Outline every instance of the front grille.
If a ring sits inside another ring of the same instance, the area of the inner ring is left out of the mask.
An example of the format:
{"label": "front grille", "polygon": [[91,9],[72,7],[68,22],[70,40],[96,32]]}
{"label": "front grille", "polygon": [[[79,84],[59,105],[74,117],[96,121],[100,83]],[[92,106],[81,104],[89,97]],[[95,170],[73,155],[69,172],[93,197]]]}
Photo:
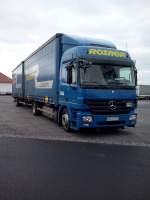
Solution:
{"label": "front grille", "polygon": [[[128,100],[85,100],[85,104],[87,104],[88,105],[90,110],[92,114],[97,115],[106,115],[111,114],[109,115],[113,114],[111,115],[120,114],[128,114],[131,110],[133,108],[130,108],[126,107],[126,102],[130,101]],[[110,107],[110,102],[113,101],[114,103],[116,108],[112,110]]]}

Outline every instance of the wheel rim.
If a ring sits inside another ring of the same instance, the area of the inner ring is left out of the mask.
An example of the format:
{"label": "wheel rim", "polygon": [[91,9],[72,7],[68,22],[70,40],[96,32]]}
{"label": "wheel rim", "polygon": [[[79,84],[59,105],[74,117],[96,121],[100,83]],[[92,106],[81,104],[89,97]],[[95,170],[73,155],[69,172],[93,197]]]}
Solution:
{"label": "wheel rim", "polygon": [[62,116],[62,124],[65,129],[68,129],[69,119],[67,112],[66,114],[65,112]]}

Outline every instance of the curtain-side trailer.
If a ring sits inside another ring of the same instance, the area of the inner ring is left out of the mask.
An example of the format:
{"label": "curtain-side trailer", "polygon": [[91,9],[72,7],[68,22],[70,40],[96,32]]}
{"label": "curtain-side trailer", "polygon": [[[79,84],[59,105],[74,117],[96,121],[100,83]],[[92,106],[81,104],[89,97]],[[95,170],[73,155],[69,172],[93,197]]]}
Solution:
{"label": "curtain-side trailer", "polygon": [[150,85],[138,85],[137,87],[137,91],[138,99],[141,100],[150,100]]}

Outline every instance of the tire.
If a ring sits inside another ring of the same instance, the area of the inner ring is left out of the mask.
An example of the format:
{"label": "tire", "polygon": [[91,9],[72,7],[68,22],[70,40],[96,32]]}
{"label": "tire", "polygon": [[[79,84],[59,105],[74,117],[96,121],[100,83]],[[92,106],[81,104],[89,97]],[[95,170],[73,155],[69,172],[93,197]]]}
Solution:
{"label": "tire", "polygon": [[33,105],[32,110],[33,115],[36,115],[34,116],[39,115],[39,112],[37,108],[39,107],[37,105],[34,101]]}
{"label": "tire", "polygon": [[18,98],[16,101],[16,106],[18,107],[22,106],[22,102],[21,104]]}
{"label": "tire", "polygon": [[70,131],[70,127],[69,118],[68,110],[65,108],[62,113],[61,118],[61,123],[64,130],[68,132]]}

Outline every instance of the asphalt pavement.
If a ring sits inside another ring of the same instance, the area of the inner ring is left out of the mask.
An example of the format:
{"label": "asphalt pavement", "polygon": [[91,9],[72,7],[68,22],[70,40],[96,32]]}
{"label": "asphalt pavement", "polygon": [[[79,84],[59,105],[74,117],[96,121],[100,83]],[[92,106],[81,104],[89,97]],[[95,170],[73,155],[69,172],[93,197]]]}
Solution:
{"label": "asphalt pavement", "polygon": [[64,200],[84,199],[88,200],[95,199],[105,200],[109,199],[122,200],[150,200],[150,112],[150,101],[140,101],[138,107],[138,122],[136,128],[127,128],[124,130],[115,131],[111,130],[87,131],[77,133],[75,132],[67,133],[53,121],[41,116],[36,117],[32,115],[32,111],[30,107],[16,107],[11,96],[0,96],[0,200],[49,200],[66,199]]}
{"label": "asphalt pavement", "polygon": [[99,143],[110,144],[114,144],[142,146],[150,146],[150,101],[140,101],[138,107],[138,120],[137,124],[135,128],[127,128],[123,130],[114,131],[112,130],[105,130],[93,131],[93,130],[82,132],[77,132],[79,133],[74,132],[68,133],[66,132],[54,122],[42,116],[33,116],[31,108],[27,107],[16,107],[12,97],[8,96],[0,96],[0,137],[7,137],[7,136],[11,137],[32,138],[49,140],[53,140],[85,142]]}
{"label": "asphalt pavement", "polygon": [[70,142],[60,141],[53,141],[34,139],[12,138],[5,137],[0,139],[0,200],[7,200],[65,200],[80,200],[84,199],[89,200],[111,200],[150,200],[150,147],[142,147],[118,145],[95,144],[91,143]]}

